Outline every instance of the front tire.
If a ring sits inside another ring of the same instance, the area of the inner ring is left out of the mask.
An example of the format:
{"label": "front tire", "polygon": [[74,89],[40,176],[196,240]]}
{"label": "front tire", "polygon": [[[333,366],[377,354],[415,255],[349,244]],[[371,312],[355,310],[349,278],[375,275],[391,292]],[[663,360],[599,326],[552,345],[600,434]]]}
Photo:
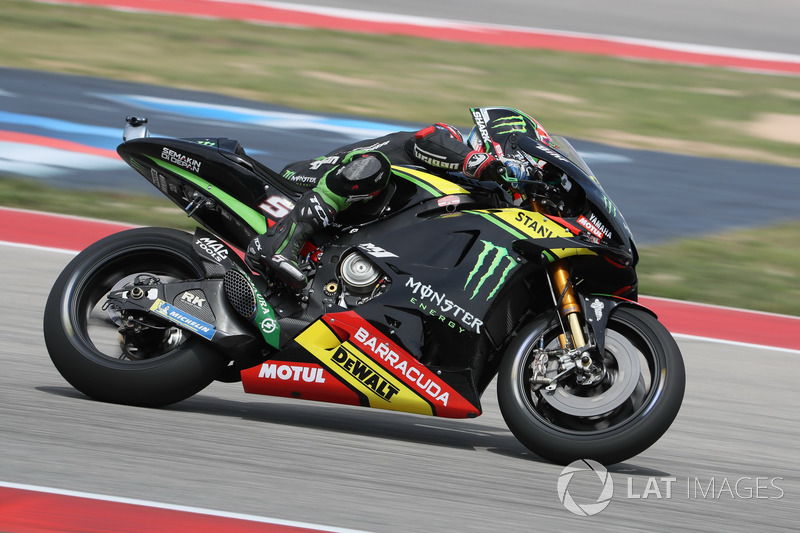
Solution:
{"label": "front tire", "polygon": [[177,230],[162,228],[137,228],[112,235],[93,244],[74,258],[56,280],[46,304],[44,315],[44,338],[52,361],[63,377],[76,389],[97,400],[134,406],[157,407],[177,402],[192,396],[207,386],[222,372],[228,361],[203,340],[167,324],[162,328],[144,328],[140,334],[122,337],[103,306],[107,294],[113,289],[118,289],[142,274],[153,275],[164,281],[202,278],[202,265],[192,250],[192,235]]}
{"label": "front tire", "polygon": [[[539,456],[559,464],[566,464],[579,459],[592,459],[607,465],[623,461],[642,452],[658,440],[669,427],[679,411],[685,388],[685,369],[679,349],[669,332],[647,311],[633,307],[618,307],[610,317],[606,331],[607,347],[603,356],[608,368],[605,384],[595,396],[581,396],[583,387],[573,383],[572,389],[565,381],[559,382],[557,393],[563,400],[545,398],[546,390],[531,385],[532,365],[539,344],[553,343],[560,330],[543,322],[534,323],[519,334],[506,353],[498,374],[498,397],[500,409],[510,430],[528,448]],[[613,398],[613,407],[607,412],[598,412],[606,396],[618,395],[620,390],[625,391],[626,398]],[[638,369],[638,375],[625,375],[625,368]]]}

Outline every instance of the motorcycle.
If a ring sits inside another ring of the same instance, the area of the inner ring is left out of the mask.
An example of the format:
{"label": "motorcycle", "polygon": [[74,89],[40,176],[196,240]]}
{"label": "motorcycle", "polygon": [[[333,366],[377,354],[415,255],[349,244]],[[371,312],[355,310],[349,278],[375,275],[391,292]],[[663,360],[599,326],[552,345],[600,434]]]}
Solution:
{"label": "motorcycle", "polygon": [[118,153],[122,159],[201,225],[192,233],[167,228],[135,228],[106,237],[79,253],[56,279],[44,312],[45,343],[55,367],[73,387],[96,400],[154,408],[187,399],[215,381],[241,382],[245,392],[456,418],[473,418],[482,414],[481,396],[495,377],[500,410],[511,432],[535,454],[562,465],[580,458],[615,464],[643,452],[662,436],[678,413],[684,393],[685,373],[679,346],[653,313],[637,303],[636,246],[623,216],[569,142],[561,136],[537,141],[534,122],[514,109],[471,107],[478,142],[495,155],[513,158],[526,175],[511,189],[453,174],[446,179],[416,167],[393,167],[389,185],[379,196],[340,213],[334,224],[313,236],[300,253],[309,282],[302,289],[291,289],[266,272],[250,269],[241,254],[251,239],[285,216],[305,190],[251,157],[236,140],[221,138],[150,138],[146,119],[129,117]]}

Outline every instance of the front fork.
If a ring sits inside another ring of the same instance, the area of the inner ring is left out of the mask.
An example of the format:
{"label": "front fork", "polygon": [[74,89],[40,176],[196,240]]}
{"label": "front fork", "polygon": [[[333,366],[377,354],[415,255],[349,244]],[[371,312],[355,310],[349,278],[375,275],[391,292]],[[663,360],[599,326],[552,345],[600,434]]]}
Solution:
{"label": "front fork", "polygon": [[571,347],[567,338],[562,334],[559,338],[562,348],[569,348],[576,349],[586,345],[583,329],[580,322],[580,318],[582,310],[578,302],[574,288],[570,280],[569,272],[564,260],[551,264],[550,271],[550,276],[553,283],[554,295],[562,317],[566,318],[571,336]]}
{"label": "front fork", "polygon": [[[586,342],[580,320],[582,309],[578,302],[574,288],[570,280],[569,271],[565,260],[559,260],[551,265],[549,271],[552,292],[562,317],[566,319],[571,333],[571,345],[565,334],[558,336],[563,349],[575,349],[585,346]],[[540,205],[531,198],[529,201],[532,211],[542,212]]]}

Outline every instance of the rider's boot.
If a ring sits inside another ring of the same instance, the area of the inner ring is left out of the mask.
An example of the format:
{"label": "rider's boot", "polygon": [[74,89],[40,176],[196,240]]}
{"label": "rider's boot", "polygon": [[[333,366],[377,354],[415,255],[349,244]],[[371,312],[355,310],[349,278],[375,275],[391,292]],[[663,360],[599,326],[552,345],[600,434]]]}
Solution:
{"label": "rider's boot", "polygon": [[293,288],[301,288],[307,284],[307,277],[298,264],[298,255],[305,242],[311,235],[327,226],[332,222],[338,211],[335,206],[330,205],[321,194],[313,190],[303,195],[290,212],[264,234],[258,236],[248,245],[247,258],[257,264],[262,263],[275,272],[279,279]]}
{"label": "rider's boot", "polygon": [[391,165],[385,155],[379,152],[356,150],[342,158],[342,163],[328,171],[314,188],[303,196],[288,214],[264,234],[255,238],[248,246],[246,258],[251,265],[263,264],[272,269],[283,282],[293,288],[301,288],[308,283],[307,277],[298,265],[298,255],[306,240],[317,231],[329,225],[339,212],[353,202],[367,200],[379,194],[387,185],[391,172]]}

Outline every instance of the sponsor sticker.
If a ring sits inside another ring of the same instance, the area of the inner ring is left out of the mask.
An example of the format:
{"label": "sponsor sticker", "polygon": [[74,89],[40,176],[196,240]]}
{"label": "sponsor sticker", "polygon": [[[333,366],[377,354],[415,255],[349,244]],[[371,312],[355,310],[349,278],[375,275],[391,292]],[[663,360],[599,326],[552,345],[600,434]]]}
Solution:
{"label": "sponsor sticker", "polygon": [[331,362],[333,362],[380,398],[384,399],[388,402],[392,402],[392,397],[400,391],[400,388],[391,382],[387,375],[382,372],[368,359],[364,358],[358,354],[347,350],[343,345],[336,350],[331,358]]}
{"label": "sponsor sticker", "polygon": [[161,157],[163,159],[182,168],[189,170],[195,173],[199,173],[201,166],[201,162],[197,160],[175,151],[167,147],[163,147]]}
{"label": "sponsor sticker", "polygon": [[511,271],[516,267],[517,263],[505,247],[500,247],[490,242],[481,240],[484,247],[477,259],[474,267],[468,276],[464,288],[466,292],[472,282],[473,291],[469,300],[474,299],[484,287],[491,287],[486,297],[487,301],[492,298],[503,285]]}
{"label": "sponsor sticker", "polygon": [[453,205],[457,205],[461,203],[460,197],[453,195],[449,195],[438,199],[437,202],[438,206],[445,207]]}
{"label": "sponsor sticker", "polygon": [[436,378],[431,375],[422,365],[414,365],[407,357],[403,358],[389,346],[388,342],[383,342],[361,326],[352,339],[361,349],[371,353],[387,362],[394,370],[407,378],[417,388],[418,392],[427,394],[430,400],[440,402],[443,406],[447,406],[450,396],[449,391],[443,391]]}
{"label": "sponsor sticker", "polygon": [[593,213],[589,213],[589,219],[581,215],[576,222],[589,231],[593,235],[599,239],[606,237],[611,238],[612,233]]}
{"label": "sponsor sticker", "polygon": [[[418,305],[421,310],[428,311],[429,316],[435,316],[452,319],[455,324],[463,324],[467,329],[476,333],[480,334],[483,321],[455,303],[453,299],[449,298],[445,293],[435,291],[430,284],[423,284],[422,281],[416,280],[410,276],[405,285],[406,287],[411,289],[412,297],[410,301],[413,305]],[[464,329],[459,325],[459,334]]]}
{"label": "sponsor sticker", "polygon": [[513,116],[501,117],[492,121],[492,129],[501,130],[501,131],[494,132],[499,135],[514,133],[526,133],[526,123],[523,117],[519,115],[515,115]]}
{"label": "sponsor sticker", "polygon": [[174,323],[199,335],[209,340],[213,339],[216,330],[213,326],[181,310],[174,307],[161,299],[156,299],[150,310]]}
{"label": "sponsor sticker", "polygon": [[199,309],[202,309],[206,300],[202,297],[188,291],[185,291],[181,297],[181,301],[185,302]]}
{"label": "sponsor sticker", "polygon": [[198,246],[215,261],[220,262],[226,260],[228,257],[229,252],[225,244],[215,239],[207,237],[198,238],[195,243]]}
{"label": "sponsor sticker", "polygon": [[262,332],[266,334],[269,334],[273,332],[277,329],[277,321],[273,318],[266,318],[262,320],[260,327]]}
{"label": "sponsor sticker", "polygon": [[602,239],[604,236],[603,232],[584,216],[580,216],[577,220],[577,223],[598,239]]}
{"label": "sponsor sticker", "polygon": [[320,366],[303,364],[279,364],[267,362],[262,364],[259,371],[258,377],[265,379],[275,379],[283,381],[287,381],[311,383],[326,383],[323,370]]}
{"label": "sponsor sticker", "polygon": [[360,248],[370,255],[377,258],[383,258],[398,257],[397,255],[386,250],[378,246],[371,243],[364,243],[360,245]]}

